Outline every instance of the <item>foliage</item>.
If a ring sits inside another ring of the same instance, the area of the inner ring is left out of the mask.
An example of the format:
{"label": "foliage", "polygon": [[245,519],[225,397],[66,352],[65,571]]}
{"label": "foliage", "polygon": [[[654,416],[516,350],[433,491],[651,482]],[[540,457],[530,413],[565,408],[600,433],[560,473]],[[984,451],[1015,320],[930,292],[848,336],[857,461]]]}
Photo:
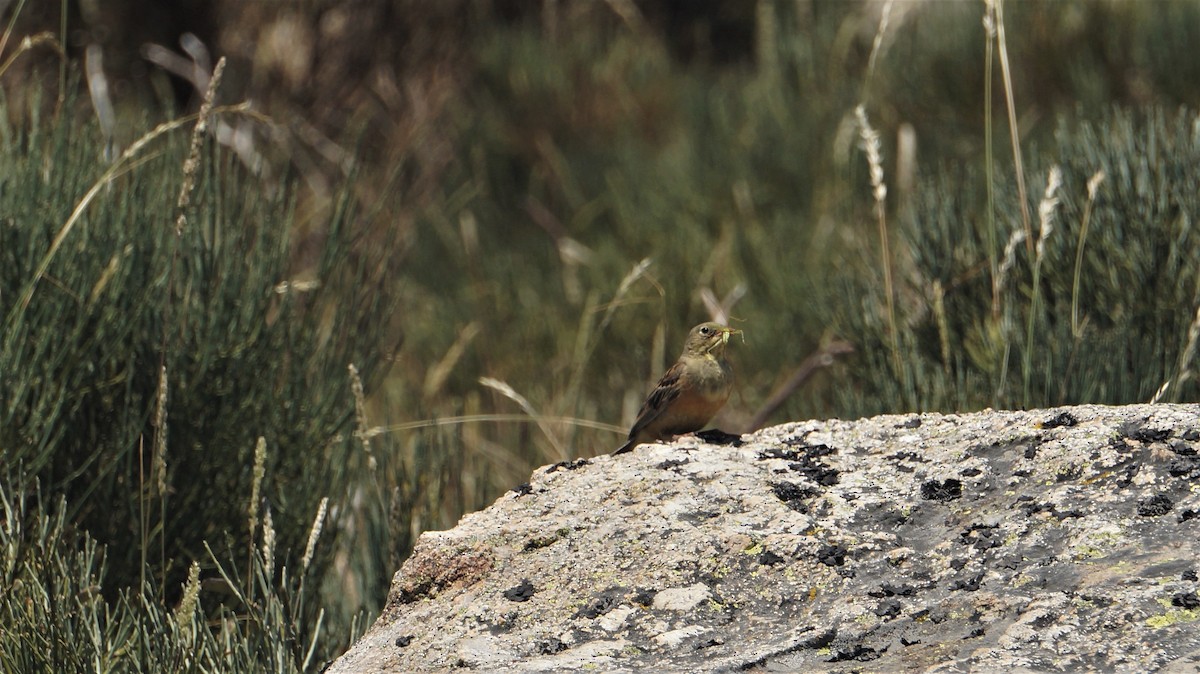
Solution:
{"label": "foliage", "polygon": [[[5,321],[0,341],[0,443],[5,467],[20,479],[38,479],[48,492],[63,496],[69,523],[106,546],[106,592],[112,599],[121,587],[151,583],[170,602],[191,562],[206,558],[205,544],[233,536],[228,552],[243,559],[253,527],[250,510],[272,512],[281,550],[300,550],[319,500],[326,496],[344,502],[364,461],[353,438],[354,402],[347,365],[354,364],[378,378],[388,335],[392,293],[385,285],[396,259],[360,243],[369,221],[348,193],[330,208],[298,214],[290,189],[258,183],[229,154],[209,145],[194,176],[184,175],[185,138],[159,128],[114,165],[116,178],[105,173],[93,127],[63,118],[8,132],[0,146],[0,214],[0,297],[4,297]],[[301,220],[320,221],[324,240],[298,259],[291,238]],[[258,437],[266,438],[265,480],[250,470]],[[180,185],[195,183],[190,205],[179,211]],[[254,481],[262,486],[261,502],[251,502]],[[360,609],[350,606],[338,629]],[[327,569],[331,557],[324,553],[318,563]]]}
{"label": "foliage", "polygon": [[[421,530],[445,526],[525,480],[534,465],[614,450],[650,383],[674,356],[683,333],[720,304],[747,334],[731,351],[741,384],[718,424],[737,432],[808,355],[837,338],[855,345],[770,415],[770,420],[910,411],[1196,399],[1193,369],[1200,285],[1194,227],[1197,152],[1193,113],[1173,109],[1195,101],[1191,31],[1200,21],[1195,3],[1007,3],[1007,43],[987,34],[981,3],[770,1],[732,4],[742,43],[704,46],[721,32],[698,21],[676,34],[670,8],[612,3],[538,3],[539,11],[473,2],[453,46],[426,39],[429,62],[405,64],[405,87],[395,87],[388,64],[339,62],[379,87],[316,99],[322,120],[368,120],[355,172],[327,183],[292,157],[307,186],[290,173],[264,179],[207,136],[196,172],[185,170],[187,123],[151,132],[137,152],[109,164],[85,105],[29,106],[28,121],[0,128],[0,457],[6,521],[0,669],[136,671],[313,671],[356,631],[359,611],[377,611],[391,576]],[[204,579],[193,620],[175,610],[196,561]],[[1009,85],[1026,163],[1015,168],[1007,127]],[[416,113],[390,127],[371,113],[376,100]],[[881,144],[874,165],[863,151],[859,104]],[[309,556],[313,517],[328,496],[326,532]],[[1003,80],[985,45],[1007,54],[1013,80]],[[1026,209],[1032,214],[1031,238],[1010,243]],[[1046,195],[1052,165],[1062,182]],[[900,141],[910,129],[921,155]]]}
{"label": "foliage", "polygon": [[[322,632],[322,616],[307,616],[305,602],[312,600],[312,572],[307,566],[275,572],[274,552],[264,543],[255,547],[253,562],[253,592],[247,595],[239,577],[210,558],[206,564],[220,573],[214,578],[224,593],[201,592],[197,566],[183,588],[181,602],[173,608],[162,605],[153,587],[123,589],[107,600],[101,591],[111,578],[104,547],[68,524],[65,499],[48,504],[41,488],[16,481],[16,491],[0,490],[3,524],[0,528],[0,591],[5,600],[0,605],[5,629],[0,632],[0,667],[9,672],[181,672],[257,671],[286,672],[317,671],[330,650],[329,644],[318,650],[318,643],[330,638]],[[218,604],[214,597],[224,594],[226,601]]]}

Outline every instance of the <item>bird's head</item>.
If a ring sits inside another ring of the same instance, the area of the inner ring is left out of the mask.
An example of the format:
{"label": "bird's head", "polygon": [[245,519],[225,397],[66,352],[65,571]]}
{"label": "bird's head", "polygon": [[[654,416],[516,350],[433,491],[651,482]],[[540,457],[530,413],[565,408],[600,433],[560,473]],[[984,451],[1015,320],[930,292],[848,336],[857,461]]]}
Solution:
{"label": "bird's head", "polygon": [[707,322],[696,326],[690,331],[684,347],[684,354],[695,356],[710,356],[718,357],[722,355],[731,335],[742,334],[742,331],[712,322]]}

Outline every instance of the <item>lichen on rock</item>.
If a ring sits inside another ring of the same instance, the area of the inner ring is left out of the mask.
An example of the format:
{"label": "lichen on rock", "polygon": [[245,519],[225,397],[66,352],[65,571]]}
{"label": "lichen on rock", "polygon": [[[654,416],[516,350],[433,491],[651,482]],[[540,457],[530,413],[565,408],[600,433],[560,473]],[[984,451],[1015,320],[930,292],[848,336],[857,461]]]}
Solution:
{"label": "lichen on rock", "polygon": [[1200,584],[1197,580],[1200,517],[1200,405],[1143,405],[944,415],[929,414],[789,423],[718,446],[692,438],[535,471],[526,488],[509,493],[448,531],[425,533],[394,581],[388,608],[363,639],[331,667],[330,672],[497,671],[794,671],[798,672],[1059,670],[1141,672],[1194,662],[1200,654]]}

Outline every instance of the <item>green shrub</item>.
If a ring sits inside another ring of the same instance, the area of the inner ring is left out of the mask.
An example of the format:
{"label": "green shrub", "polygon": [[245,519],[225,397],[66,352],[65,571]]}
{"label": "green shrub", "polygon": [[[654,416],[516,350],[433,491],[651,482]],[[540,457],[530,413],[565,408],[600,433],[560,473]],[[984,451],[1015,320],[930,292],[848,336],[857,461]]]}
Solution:
{"label": "green shrub", "polygon": [[[1061,182],[1049,211],[1051,228],[1039,257],[1037,242],[1017,242],[995,304],[992,285],[1005,256],[1005,246],[1022,225],[1011,207],[996,215],[998,231],[989,236],[984,177],[970,167],[947,167],[921,192],[899,224],[909,254],[901,337],[905,371],[898,374],[888,361],[887,330],[878,299],[854,306],[840,300],[848,294],[879,298],[878,280],[857,270],[843,278],[843,289],[820,304],[841,333],[857,335],[863,349],[850,374],[856,385],[842,390],[842,404],[858,415],[898,409],[972,409],[986,406],[1023,408],[1078,403],[1117,404],[1152,400],[1167,381],[1162,400],[1194,399],[1197,392],[1187,347],[1200,299],[1200,240],[1192,222],[1200,201],[1193,187],[1200,178],[1200,151],[1192,112],[1156,113],[1113,112],[1093,121],[1076,119],[1060,123],[1053,146],[1036,154],[1025,180],[1039,199],[1043,199],[1051,166],[1061,167]],[[1002,176],[996,190],[997,204],[1014,204],[1018,199],[1013,178]],[[1089,196],[1089,180],[1095,183],[1094,199]],[[1043,229],[1035,222],[1035,240]]]}
{"label": "green shrub", "polygon": [[359,631],[356,622],[340,638],[327,635],[321,614],[310,616],[314,576],[305,559],[293,568],[280,567],[266,541],[256,541],[252,563],[253,582],[249,587],[209,555],[203,564],[220,572],[205,584],[224,590],[200,592],[199,564],[194,565],[175,608],[164,606],[154,587],[122,588],[107,599],[102,592],[111,580],[105,548],[67,523],[68,504],[60,497],[51,505],[38,486],[10,479],[13,490],[0,486],[0,548],[5,552],[0,558],[0,616],[5,627],[0,633],[0,668],[7,672],[90,672],[101,674],[112,672],[289,672],[318,671],[331,653],[344,648]]}
{"label": "green shrub", "polygon": [[[393,324],[392,276],[401,256],[386,245],[393,233],[370,225],[376,213],[358,206],[347,191],[329,207],[295,201],[289,182],[268,183],[248,173],[231,153],[205,143],[183,227],[176,229],[187,133],[160,131],[108,181],[95,128],[62,117],[8,133],[0,144],[0,291],[6,315],[0,342],[0,448],[6,468],[22,479],[39,479],[45,491],[64,496],[70,524],[106,546],[106,594],[147,581],[164,590],[169,602],[192,562],[208,558],[204,544],[233,538],[220,560],[247,559],[251,511],[272,513],[280,551],[301,551],[318,502],[326,496],[343,505],[367,460],[353,436],[356,404],[347,367],[352,364],[378,381]],[[265,479],[252,473],[253,453],[259,436],[266,440]],[[304,225],[322,235],[297,247],[292,237]],[[254,480],[261,486],[260,502],[251,504]],[[83,198],[95,184],[99,187],[90,203]]]}

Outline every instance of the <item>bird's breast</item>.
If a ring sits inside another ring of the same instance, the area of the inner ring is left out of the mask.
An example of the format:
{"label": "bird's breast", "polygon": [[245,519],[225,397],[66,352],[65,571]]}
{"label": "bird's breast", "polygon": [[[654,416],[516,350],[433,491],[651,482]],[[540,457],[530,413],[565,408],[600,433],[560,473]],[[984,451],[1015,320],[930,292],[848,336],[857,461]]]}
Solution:
{"label": "bird's breast", "polygon": [[732,386],[733,374],[727,362],[710,356],[701,360],[690,370],[693,374],[693,380],[689,385],[696,393],[708,400],[724,402],[728,397]]}

